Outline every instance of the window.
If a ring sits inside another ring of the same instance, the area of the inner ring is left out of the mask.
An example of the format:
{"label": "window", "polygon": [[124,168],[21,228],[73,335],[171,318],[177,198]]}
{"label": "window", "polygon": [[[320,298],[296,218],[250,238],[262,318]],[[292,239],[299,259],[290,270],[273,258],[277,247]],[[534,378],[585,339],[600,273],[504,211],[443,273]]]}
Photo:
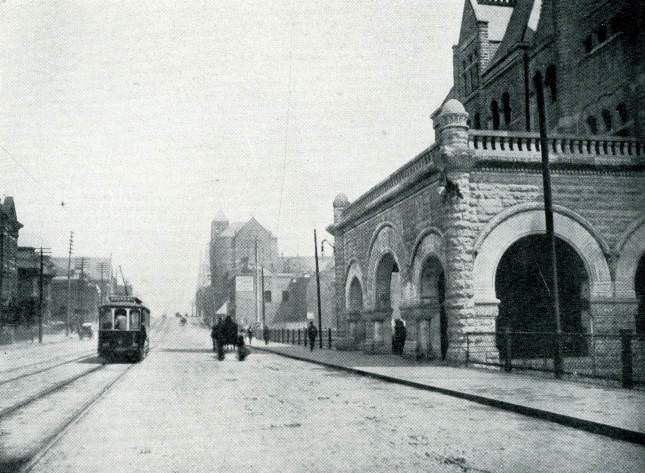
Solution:
{"label": "window", "polygon": [[129,329],[132,330],[139,330],[140,328],[140,323],[141,321],[140,316],[140,312],[139,310],[131,309],[130,312],[130,320]]}
{"label": "window", "polygon": [[242,257],[241,260],[241,265],[243,269],[248,269],[249,262],[249,258],[247,257]]}
{"label": "window", "polygon": [[628,120],[628,113],[627,108],[625,103],[619,103],[617,107],[617,111],[622,124],[626,124]]}
{"label": "window", "polygon": [[599,28],[598,28],[596,32],[598,40],[599,43],[603,43],[607,40],[608,32],[607,25],[605,24],[601,24]]}
{"label": "window", "polygon": [[494,99],[491,103],[491,110],[492,116],[493,130],[497,130],[499,129],[500,121],[499,109],[498,102]]}
{"label": "window", "polygon": [[282,302],[288,302],[289,300],[289,291],[282,291]]}
{"label": "window", "polygon": [[587,53],[591,51],[593,48],[593,39],[591,35],[588,35],[583,42],[584,48]]}
{"label": "window", "polygon": [[554,65],[549,65],[546,70],[545,80],[545,84],[549,90],[552,102],[555,102],[557,98],[556,79],[556,70]]}
{"label": "window", "polygon": [[266,290],[265,292],[264,290],[264,301],[269,303],[272,302],[272,294],[270,290]]}
{"label": "window", "polygon": [[476,113],[474,117],[474,128],[477,129],[481,129],[481,118],[480,113]]}
{"label": "window", "polygon": [[504,119],[507,129],[511,122],[511,112],[510,99],[510,95],[507,91],[502,95],[503,109]]}
{"label": "window", "polygon": [[601,113],[605,128],[606,131],[610,131],[612,128],[612,118],[611,114],[608,110],[604,109],[603,109]]}
{"label": "window", "polygon": [[598,130],[597,120],[595,116],[589,116],[586,121],[590,132],[592,133],[590,134],[597,134]]}

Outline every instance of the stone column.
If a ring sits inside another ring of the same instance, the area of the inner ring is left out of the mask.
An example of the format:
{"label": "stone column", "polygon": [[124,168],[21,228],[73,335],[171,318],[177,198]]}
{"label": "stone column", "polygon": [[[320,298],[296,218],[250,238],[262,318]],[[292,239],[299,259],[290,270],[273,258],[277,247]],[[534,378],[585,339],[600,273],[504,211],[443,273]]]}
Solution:
{"label": "stone column", "polygon": [[[439,308],[439,304],[418,304],[418,305],[402,307],[401,312],[402,317],[406,322],[406,339],[403,352],[405,357],[420,359],[432,359],[437,357],[433,340],[434,324],[438,334]],[[439,348],[439,343],[435,345]]]}
{"label": "stone column", "polygon": [[342,221],[344,211],[349,207],[350,203],[346,195],[342,194],[338,194],[333,201],[334,221],[334,225],[327,230],[334,236],[335,288],[335,309],[337,329],[348,336],[349,329],[347,319],[343,317],[346,309],[345,304],[345,271],[346,267],[344,251],[344,230],[339,225]]}
{"label": "stone column", "polygon": [[[445,238],[446,262],[446,283],[445,306],[448,325],[448,350],[446,358],[452,361],[464,361],[466,353],[466,331],[482,330],[475,313],[474,302],[473,268],[474,262],[473,246],[476,235],[476,204],[471,192],[470,175],[475,161],[474,156],[468,149],[468,116],[462,104],[456,100],[452,99],[445,103],[434,124],[439,147],[438,164],[443,171],[444,177],[442,194],[446,225]],[[485,324],[487,329],[489,324],[487,319]]]}
{"label": "stone column", "polygon": [[391,345],[392,331],[390,326],[392,309],[378,309],[364,313],[366,320],[366,337],[363,346],[365,353],[392,353]]}

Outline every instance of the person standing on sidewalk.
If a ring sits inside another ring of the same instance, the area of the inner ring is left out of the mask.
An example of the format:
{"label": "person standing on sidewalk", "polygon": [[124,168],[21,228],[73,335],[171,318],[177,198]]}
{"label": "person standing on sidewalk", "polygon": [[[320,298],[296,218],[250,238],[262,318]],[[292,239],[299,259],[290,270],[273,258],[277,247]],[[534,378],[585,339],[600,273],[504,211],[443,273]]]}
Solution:
{"label": "person standing on sidewalk", "polygon": [[249,343],[249,345],[252,345],[253,331],[251,327],[248,327],[247,332]]}
{"label": "person standing on sidewalk", "polygon": [[265,325],[263,329],[263,336],[265,344],[266,345],[268,345],[270,334],[268,326]]}
{"label": "person standing on sidewalk", "polygon": [[310,321],[309,326],[307,330],[307,334],[309,339],[310,345],[310,350],[313,351],[315,343],[316,338],[318,334],[318,329],[314,326],[313,321]]}

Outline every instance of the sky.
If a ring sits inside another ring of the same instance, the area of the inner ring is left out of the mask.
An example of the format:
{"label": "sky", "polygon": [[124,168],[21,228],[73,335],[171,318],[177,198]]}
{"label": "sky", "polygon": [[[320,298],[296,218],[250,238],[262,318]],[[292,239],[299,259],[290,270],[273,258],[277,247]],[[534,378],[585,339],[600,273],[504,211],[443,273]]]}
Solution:
{"label": "sky", "polygon": [[111,257],[144,300],[156,311],[188,311],[195,291],[200,256],[205,254],[211,220],[220,208],[232,222],[254,217],[277,236],[281,254],[313,255],[313,228],[323,237],[333,218],[332,200],[341,191],[353,200],[431,144],[435,139],[430,116],[452,86],[452,46],[457,40],[464,0],[321,1],[153,1],[109,2],[100,1],[22,2],[6,0],[0,6],[0,196],[13,196],[22,225],[19,245],[43,245],[59,256],[66,256],[69,232],[74,230],[74,255]]}

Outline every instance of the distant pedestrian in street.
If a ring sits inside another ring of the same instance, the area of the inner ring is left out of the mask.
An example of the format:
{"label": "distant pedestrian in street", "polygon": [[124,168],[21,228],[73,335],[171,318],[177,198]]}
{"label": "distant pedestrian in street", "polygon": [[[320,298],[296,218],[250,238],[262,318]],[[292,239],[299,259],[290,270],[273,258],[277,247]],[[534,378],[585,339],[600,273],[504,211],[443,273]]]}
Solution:
{"label": "distant pedestrian in street", "polygon": [[310,347],[310,351],[313,351],[315,343],[316,338],[318,334],[318,330],[315,326],[311,320],[310,322],[307,331],[308,339],[309,337]]}
{"label": "distant pedestrian in street", "polygon": [[240,361],[244,361],[246,357],[247,357],[249,353],[249,349],[245,346],[244,338],[242,334],[238,336],[238,339],[236,344],[237,346],[237,352],[238,360]]}
{"label": "distant pedestrian in street", "polygon": [[252,345],[253,331],[251,327],[249,327],[247,331],[247,333],[249,341],[249,345]]}
{"label": "distant pedestrian in street", "polygon": [[268,345],[270,334],[269,328],[265,325],[263,329],[263,336],[265,344],[266,345]]}

